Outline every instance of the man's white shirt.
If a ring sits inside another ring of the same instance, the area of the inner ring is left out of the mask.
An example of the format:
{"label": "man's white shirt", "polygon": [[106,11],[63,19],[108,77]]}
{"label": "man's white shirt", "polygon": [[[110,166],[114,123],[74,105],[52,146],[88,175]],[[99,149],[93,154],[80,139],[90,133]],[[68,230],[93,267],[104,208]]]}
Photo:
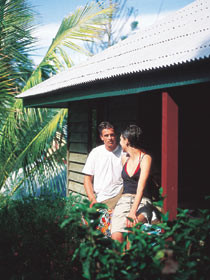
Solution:
{"label": "man's white shirt", "polygon": [[118,145],[114,151],[108,151],[105,147],[105,145],[100,145],[92,150],[89,155],[85,165],[82,172],[87,175],[94,175],[93,185],[94,193],[95,191],[97,201],[100,202],[113,197],[117,195],[122,187],[123,183],[121,175],[122,169],[122,160],[121,162],[122,151],[121,146]]}

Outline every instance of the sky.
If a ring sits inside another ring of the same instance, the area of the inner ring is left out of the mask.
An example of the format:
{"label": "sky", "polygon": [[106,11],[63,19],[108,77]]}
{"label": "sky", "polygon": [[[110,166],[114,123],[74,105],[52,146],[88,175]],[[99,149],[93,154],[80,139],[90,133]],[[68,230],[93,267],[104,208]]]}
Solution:
{"label": "sky", "polygon": [[[37,17],[37,23],[38,25],[35,33],[33,34],[38,38],[37,47],[37,51],[33,53],[32,59],[34,60],[35,64],[39,64],[46,53],[49,46],[50,46],[52,39],[55,35],[64,17],[75,11],[78,6],[82,6],[91,1],[85,0],[27,0],[32,5],[34,10],[38,13]],[[187,5],[195,1],[196,0],[127,0],[127,6],[135,8],[136,19],[138,20],[139,24],[138,23],[139,29],[143,28],[154,23],[170,13],[182,8]],[[79,63],[84,58],[77,56],[72,60],[76,60],[76,63]]]}

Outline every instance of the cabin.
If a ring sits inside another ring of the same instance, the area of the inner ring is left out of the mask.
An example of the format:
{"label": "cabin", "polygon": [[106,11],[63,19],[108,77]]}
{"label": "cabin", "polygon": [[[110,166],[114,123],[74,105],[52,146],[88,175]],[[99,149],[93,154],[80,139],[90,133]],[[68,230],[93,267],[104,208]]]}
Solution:
{"label": "cabin", "polygon": [[210,2],[206,0],[198,0],[167,17],[144,29],[138,31],[130,37],[94,56],[85,62],[58,74],[22,93],[16,98],[22,98],[24,106],[29,107],[68,108],[68,130],[69,136],[67,160],[67,192],[84,193],[82,169],[88,154],[93,147],[100,144],[97,131],[97,125],[105,119],[117,126],[118,132],[130,123],[136,123],[143,129],[146,143],[154,156],[161,178],[161,185],[166,196],[164,203],[164,210],[170,212],[170,219],[175,219],[178,208],[196,209],[209,207],[205,196],[210,194],[209,177],[210,134],[208,130],[210,118],[209,102],[210,90]]}

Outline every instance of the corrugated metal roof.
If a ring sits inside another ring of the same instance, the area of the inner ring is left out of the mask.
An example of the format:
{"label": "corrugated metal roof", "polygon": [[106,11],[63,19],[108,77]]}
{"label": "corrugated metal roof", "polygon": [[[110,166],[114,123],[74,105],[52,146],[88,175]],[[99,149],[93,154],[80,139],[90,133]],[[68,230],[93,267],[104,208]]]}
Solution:
{"label": "corrugated metal roof", "polygon": [[144,72],[156,69],[168,67],[175,65],[189,63],[192,61],[210,58],[210,0],[198,0],[156,23],[144,29],[139,31],[135,34],[98,54],[92,57],[84,63],[73,67],[52,77],[36,86],[17,96],[20,98],[29,97],[41,94],[52,92],[73,86],[85,84],[100,80],[105,80],[116,76],[120,76],[135,73]]}

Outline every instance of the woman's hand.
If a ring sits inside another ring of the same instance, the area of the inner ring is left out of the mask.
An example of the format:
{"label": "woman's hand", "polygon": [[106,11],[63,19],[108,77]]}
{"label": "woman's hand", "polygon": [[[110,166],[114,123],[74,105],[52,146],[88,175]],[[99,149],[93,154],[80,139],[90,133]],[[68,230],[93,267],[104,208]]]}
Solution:
{"label": "woman's hand", "polygon": [[[136,213],[131,213],[131,211],[127,217],[126,222],[126,227],[131,227],[135,226],[138,222],[138,217],[137,219]],[[131,219],[134,221],[129,220]]]}

